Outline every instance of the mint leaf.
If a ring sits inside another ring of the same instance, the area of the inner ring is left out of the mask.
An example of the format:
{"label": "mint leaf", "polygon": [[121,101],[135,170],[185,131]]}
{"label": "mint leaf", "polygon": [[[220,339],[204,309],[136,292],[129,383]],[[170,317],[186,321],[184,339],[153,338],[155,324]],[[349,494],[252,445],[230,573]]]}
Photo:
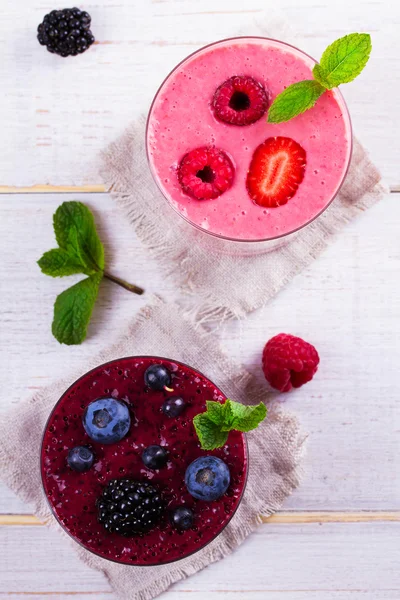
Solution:
{"label": "mint leaf", "polygon": [[86,272],[92,273],[104,270],[104,248],[98,236],[95,225],[93,216],[89,209],[82,203],[75,201],[64,202],[57,210],[53,218],[53,224],[57,242],[61,248],[68,252],[77,255],[82,263],[86,268]]}
{"label": "mint leaf", "polygon": [[54,308],[54,317],[52,325],[52,332],[55,338],[61,343],[69,345],[73,345],[80,344],[86,337],[88,325],[98,293],[99,285],[103,275],[101,273],[90,276],[64,291],[57,297]]}
{"label": "mint leaf", "polygon": [[69,253],[65,250],[58,248],[44,253],[42,257],[39,259],[38,264],[42,272],[47,275],[54,277],[61,277],[81,273],[86,273],[85,268],[82,264],[79,258]]}
{"label": "mint leaf", "polygon": [[227,399],[224,404],[212,401],[206,401],[207,408],[206,412],[196,415],[193,420],[194,426],[202,448],[206,450],[212,450],[223,446],[226,442],[228,438],[228,433],[233,430],[244,432],[249,431],[257,427],[260,422],[266,417],[267,411],[265,405],[261,402],[255,406],[246,406],[240,403]]}
{"label": "mint leaf", "polygon": [[203,413],[195,416],[193,420],[194,426],[202,448],[206,450],[212,450],[224,446],[228,437],[228,433],[221,430],[219,426],[212,421],[207,415],[207,413]]}
{"label": "mint leaf", "polygon": [[321,86],[316,80],[306,80],[291,85],[277,96],[270,107],[268,113],[268,123],[279,123],[287,121],[313,107],[318,99],[325,91],[325,87]]}
{"label": "mint leaf", "polygon": [[224,421],[224,405],[219,402],[213,401],[206,401],[207,411],[206,413],[208,418],[217,425],[221,425]]}
{"label": "mint leaf", "polygon": [[372,47],[371,42],[371,38],[369,34],[352,33],[336,40],[324,51],[319,64],[315,65],[313,72],[315,79],[323,86],[329,90],[341,84],[349,82],[353,80],[361,73],[368,61]]}
{"label": "mint leaf", "polygon": [[233,429],[243,432],[247,432],[257,427],[261,421],[265,419],[267,412],[265,405],[261,402],[257,405],[253,406],[249,406],[229,400],[226,401],[229,402],[230,409],[233,417],[232,428]]}

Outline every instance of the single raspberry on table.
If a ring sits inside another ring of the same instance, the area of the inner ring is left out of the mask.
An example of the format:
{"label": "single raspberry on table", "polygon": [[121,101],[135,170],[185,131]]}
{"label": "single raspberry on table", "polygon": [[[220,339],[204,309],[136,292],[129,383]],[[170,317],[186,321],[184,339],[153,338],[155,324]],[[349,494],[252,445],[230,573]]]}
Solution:
{"label": "single raspberry on table", "polygon": [[231,187],[234,177],[235,169],[230,158],[223,150],[213,146],[196,148],[187,153],[181,160],[178,171],[178,178],[183,191],[187,194],[199,200],[213,199],[219,196]]}
{"label": "single raspberry on table", "polygon": [[265,377],[272,387],[282,392],[287,392],[294,388],[300,387],[312,379],[317,370],[319,362],[319,356],[317,351],[314,346],[298,337],[288,334],[281,333],[275,336],[268,341],[264,348],[262,358],[262,366]]}

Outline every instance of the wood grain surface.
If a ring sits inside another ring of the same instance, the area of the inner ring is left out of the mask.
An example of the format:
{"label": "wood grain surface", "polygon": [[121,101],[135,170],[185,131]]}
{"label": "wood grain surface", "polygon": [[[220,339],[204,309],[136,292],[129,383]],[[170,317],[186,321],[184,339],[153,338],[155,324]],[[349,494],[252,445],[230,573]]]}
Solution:
{"label": "wood grain surface", "polygon": [[[371,32],[374,54],[363,76],[342,90],[349,105],[355,132],[369,150],[393,193],[344,231],[327,252],[270,303],[243,322],[226,323],[221,329],[221,342],[227,352],[261,379],[260,354],[265,341],[280,330],[298,334],[316,345],[321,356],[321,367],[313,382],[276,402],[297,413],[309,435],[303,483],[278,514],[271,517],[231,556],[174,587],[162,596],[167,599],[254,600],[400,600],[399,560],[400,482],[398,463],[400,447],[400,419],[397,386],[400,343],[399,248],[400,192],[398,102],[400,86],[399,43],[400,7],[388,0],[327,3],[320,0],[282,0],[278,7],[301,35],[301,47],[317,58],[328,43],[351,30]],[[255,0],[166,0],[94,1],[84,6],[92,15],[97,45],[74,61],[49,55],[35,40],[35,28],[46,12],[63,4],[60,0],[3,0],[0,18],[1,82],[0,107],[3,117],[0,147],[0,377],[0,415],[67,369],[75,368],[110,341],[155,293],[172,302],[177,292],[145,250],[105,192],[97,172],[97,153],[141,112],[146,110],[161,80],[179,60],[205,43],[231,35],[248,21],[268,18],[277,4]],[[63,200],[80,199],[92,208],[106,251],[109,270],[146,288],[146,296],[136,297],[104,281],[86,341],[81,347],[62,347],[52,338],[50,328],[54,297],[75,278],[56,280],[42,276],[34,261],[54,243],[51,225],[52,213]],[[25,505],[0,484],[0,597],[21,600],[75,598],[116,600],[103,575],[82,565],[65,539],[41,526]]]}

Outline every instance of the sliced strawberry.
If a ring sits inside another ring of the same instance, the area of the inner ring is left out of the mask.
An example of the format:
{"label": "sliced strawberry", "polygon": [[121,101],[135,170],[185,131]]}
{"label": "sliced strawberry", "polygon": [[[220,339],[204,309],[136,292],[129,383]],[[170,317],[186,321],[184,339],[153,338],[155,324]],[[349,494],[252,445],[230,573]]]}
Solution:
{"label": "sliced strawberry", "polygon": [[181,161],[178,171],[178,178],[182,188],[185,193],[199,200],[210,199],[216,198],[232,186],[235,170],[231,160],[223,150],[212,146],[196,148],[187,153]]}
{"label": "sliced strawberry", "polygon": [[288,202],[295,194],[304,177],[306,165],[306,152],[300,145],[291,138],[278,136],[269,138],[256,148],[251,161],[246,182],[248,192],[252,200],[258,205],[269,208],[282,206]]}

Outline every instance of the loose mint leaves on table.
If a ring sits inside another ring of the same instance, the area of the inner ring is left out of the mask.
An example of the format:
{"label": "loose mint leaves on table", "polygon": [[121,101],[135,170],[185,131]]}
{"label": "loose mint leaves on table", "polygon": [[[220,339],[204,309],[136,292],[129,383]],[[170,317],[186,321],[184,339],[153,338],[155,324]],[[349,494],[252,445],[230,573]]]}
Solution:
{"label": "loose mint leaves on table", "polygon": [[261,401],[258,405],[252,406],[247,406],[237,402],[227,399],[224,404],[219,402],[211,401],[206,401],[207,411],[196,415],[193,420],[194,426],[202,448],[206,450],[213,450],[223,446],[227,441],[229,432],[233,430],[243,432],[247,432],[256,428],[265,418],[268,412],[265,406]]}
{"label": "loose mint leaves on table", "polygon": [[289,86],[275,98],[268,111],[268,123],[279,123],[287,121],[313,107],[320,96],[328,90],[353,80],[361,73],[368,61],[372,47],[370,34],[352,33],[336,40],[323,53],[320,63],[315,65],[313,69],[314,79],[297,82]]}
{"label": "loose mint leaves on table", "polygon": [[104,247],[97,233],[92,212],[83,204],[76,201],[62,203],[53,216],[53,223],[56,240],[59,247],[45,252],[38,262],[39,266],[44,274],[54,277],[61,277],[76,274],[84,274],[89,276],[60,294],[55,301],[52,328],[53,335],[60,343],[71,345],[80,344],[86,338],[88,326],[101,282],[104,277],[132,292],[138,294],[143,294],[144,290],[112,275],[105,271]]}

